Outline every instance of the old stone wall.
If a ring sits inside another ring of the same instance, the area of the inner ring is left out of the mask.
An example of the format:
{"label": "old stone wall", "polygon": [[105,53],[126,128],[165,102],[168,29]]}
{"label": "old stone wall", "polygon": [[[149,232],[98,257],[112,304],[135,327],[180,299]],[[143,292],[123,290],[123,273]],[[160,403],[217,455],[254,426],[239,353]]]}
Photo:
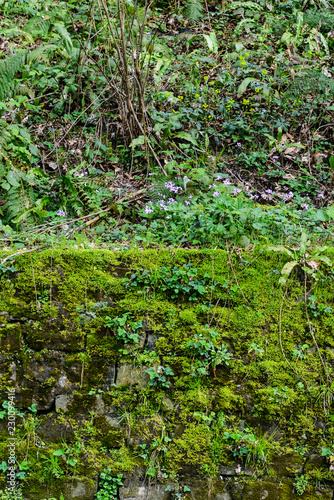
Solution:
{"label": "old stone wall", "polygon": [[[25,499],[88,500],[103,498],[168,500],[177,498],[198,500],[333,499],[334,439],[333,377],[334,345],[332,308],[334,303],[333,272],[324,265],[315,277],[306,279],[301,269],[296,269],[286,287],[278,285],[279,273],[288,259],[283,255],[251,250],[240,252],[180,250],[113,252],[98,250],[50,251],[16,257],[14,271],[4,271],[1,276],[0,309],[0,428],[1,434],[0,485],[4,499],[10,467],[9,454],[8,400],[15,403],[15,477]],[[122,484],[116,485],[118,475]]]}

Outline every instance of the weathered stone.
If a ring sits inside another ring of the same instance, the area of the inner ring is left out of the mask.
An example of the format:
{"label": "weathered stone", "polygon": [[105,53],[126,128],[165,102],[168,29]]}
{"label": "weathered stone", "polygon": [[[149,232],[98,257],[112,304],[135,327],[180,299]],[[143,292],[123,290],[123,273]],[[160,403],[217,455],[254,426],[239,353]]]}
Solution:
{"label": "weathered stone", "polygon": [[122,364],[119,368],[117,374],[116,382],[116,386],[128,385],[132,386],[133,385],[138,385],[142,389],[146,388],[150,379],[149,374],[145,373],[146,367],[142,366],[143,367],[136,367],[130,364]]}
{"label": "weathered stone", "polygon": [[278,455],[273,457],[271,466],[270,467],[270,474],[285,477],[283,476],[289,477],[293,477],[297,475],[302,473],[303,465],[306,459],[299,454],[292,452],[294,453]]}
{"label": "weathered stone", "polygon": [[64,411],[64,412],[68,411],[68,410],[70,406],[73,401],[73,396],[71,395],[62,394],[58,396],[56,396],[55,401],[55,406],[56,412]]}

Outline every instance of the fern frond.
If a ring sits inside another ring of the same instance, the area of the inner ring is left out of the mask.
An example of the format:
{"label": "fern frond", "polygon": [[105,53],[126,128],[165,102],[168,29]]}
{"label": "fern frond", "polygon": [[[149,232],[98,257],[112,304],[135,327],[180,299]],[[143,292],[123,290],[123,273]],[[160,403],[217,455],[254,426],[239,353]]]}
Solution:
{"label": "fern frond", "polygon": [[252,10],[256,10],[260,11],[264,8],[260,5],[252,1],[236,1],[231,4],[225,9],[226,11],[231,10],[235,10],[241,8]]}
{"label": "fern frond", "polygon": [[32,51],[27,55],[27,62],[32,62],[39,61],[48,62],[49,60],[49,53],[58,49],[57,45],[52,44],[48,44],[46,45],[42,45],[38,47]]}
{"label": "fern frond", "polygon": [[33,223],[34,219],[30,209],[34,206],[36,196],[32,187],[24,187],[22,186],[18,188],[12,188],[8,193],[7,203],[3,207],[5,211],[6,220],[10,221],[14,219],[14,222],[20,224],[24,223],[26,224]]}
{"label": "fern frond", "polygon": [[203,7],[202,0],[187,0],[185,5],[184,12],[185,16],[189,19],[197,20],[201,19],[201,18],[203,14]]}
{"label": "fern frond", "polygon": [[326,10],[310,9],[305,12],[304,18],[304,22],[308,24],[312,28],[316,28],[321,27],[319,29],[327,33],[329,31],[330,31],[334,23],[334,13],[330,10]]}
{"label": "fern frond", "polygon": [[163,180],[157,180],[155,184],[148,190],[148,196],[151,201],[155,203],[157,203],[163,199],[164,199],[166,203],[169,199],[174,197],[169,188],[166,187],[165,184],[167,182],[166,178],[163,178]]}
{"label": "fern frond", "polygon": [[49,15],[44,15],[46,16],[39,15],[41,16],[36,16],[30,19],[28,23],[24,26],[24,30],[28,33],[30,33],[34,35],[40,34],[45,35],[49,34],[54,23],[54,18]]}
{"label": "fern frond", "polygon": [[25,63],[27,50],[21,50],[14,54],[9,55],[4,59],[0,61],[0,101],[3,101],[5,98],[10,96],[12,91],[14,87],[14,75],[22,69]]}
{"label": "fern frond", "polygon": [[69,33],[65,27],[64,24],[58,22],[54,24],[54,30],[58,32],[58,33],[61,37],[66,51],[69,56],[71,56],[73,49],[73,45],[71,37]]}
{"label": "fern frond", "polygon": [[21,37],[32,43],[34,42],[34,40],[30,33],[24,31],[18,28],[11,28],[3,31],[3,35],[7,38],[17,38]]}
{"label": "fern frond", "polygon": [[293,83],[288,89],[285,93],[285,97],[287,98],[291,97],[296,98],[302,95],[304,96],[309,95],[317,95],[321,94],[334,96],[334,83],[333,79],[328,77],[321,72],[317,71],[305,71],[307,72],[302,72],[297,75]]}

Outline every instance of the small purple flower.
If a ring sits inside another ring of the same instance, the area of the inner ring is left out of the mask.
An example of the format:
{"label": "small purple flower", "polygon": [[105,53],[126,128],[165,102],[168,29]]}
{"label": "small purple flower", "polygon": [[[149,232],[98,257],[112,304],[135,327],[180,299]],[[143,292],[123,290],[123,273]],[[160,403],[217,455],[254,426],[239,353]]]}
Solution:
{"label": "small purple flower", "polygon": [[66,213],[61,209],[59,209],[57,213],[58,216],[65,217],[66,215]]}
{"label": "small purple flower", "polygon": [[241,147],[242,145],[242,143],[238,142],[236,144],[237,147]]}
{"label": "small purple flower", "polygon": [[257,199],[260,197],[257,195],[251,194],[249,195],[250,199]]}
{"label": "small purple flower", "polygon": [[233,195],[236,195],[240,193],[241,191],[242,193],[242,189],[236,188],[235,188],[233,192]]}
{"label": "small purple flower", "polygon": [[150,173],[147,175],[151,176],[155,174],[154,173]]}
{"label": "small purple flower", "polygon": [[211,184],[209,187],[209,189],[216,187],[216,184]]}
{"label": "small purple flower", "polygon": [[168,207],[166,206],[164,201],[162,200],[159,205],[160,210],[168,210]]}
{"label": "small purple flower", "polygon": [[190,201],[186,200],[185,199],[185,204],[188,205],[190,205]]}
{"label": "small purple flower", "polygon": [[229,186],[231,183],[231,182],[228,178],[224,180],[223,183],[225,186]]}
{"label": "small purple flower", "polygon": [[177,201],[173,198],[169,198],[168,202],[166,203],[171,204],[175,204],[176,202]]}
{"label": "small purple flower", "polygon": [[216,178],[216,180],[221,180],[222,178],[219,174]]}
{"label": "small purple flower", "polygon": [[221,193],[219,191],[215,191],[213,194],[213,197],[217,197],[220,196]]}
{"label": "small purple flower", "polygon": [[294,197],[294,195],[290,190],[290,192],[283,195],[283,200],[284,202],[288,201]]}
{"label": "small purple flower", "polygon": [[170,219],[171,217],[170,216],[166,216],[166,219]]}
{"label": "small purple flower", "polygon": [[274,156],[271,158],[273,162],[276,162],[279,158],[279,156]]}
{"label": "small purple flower", "polygon": [[189,195],[188,199],[192,199],[193,197],[193,195]]}
{"label": "small purple flower", "polygon": [[324,193],[321,192],[318,196],[318,198],[320,198],[324,199],[325,197]]}
{"label": "small purple flower", "polygon": [[308,210],[309,206],[307,203],[304,203],[300,206],[306,210]]}
{"label": "small purple flower", "polygon": [[147,205],[145,207],[145,213],[148,214],[152,213],[153,212],[153,208],[151,206]]}
{"label": "small purple flower", "polygon": [[248,194],[250,190],[250,186],[248,185],[246,185],[245,190]]}

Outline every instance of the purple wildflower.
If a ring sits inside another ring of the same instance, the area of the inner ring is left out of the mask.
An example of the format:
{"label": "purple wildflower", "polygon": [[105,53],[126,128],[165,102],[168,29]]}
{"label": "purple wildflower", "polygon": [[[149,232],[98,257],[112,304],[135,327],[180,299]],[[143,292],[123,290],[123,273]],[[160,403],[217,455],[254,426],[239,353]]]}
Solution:
{"label": "purple wildflower", "polygon": [[224,180],[223,183],[225,186],[229,186],[231,183],[231,182],[228,178]]}
{"label": "purple wildflower", "polygon": [[166,203],[171,204],[175,204],[176,202],[177,201],[173,198],[169,198],[168,202]]}
{"label": "purple wildflower", "polygon": [[219,191],[215,191],[213,194],[213,197],[218,197],[221,193]]}
{"label": "purple wildflower", "polygon": [[290,192],[283,195],[283,201],[285,202],[289,200],[294,197],[294,195],[290,190]]}
{"label": "purple wildflower", "polygon": [[166,216],[166,219],[170,219],[171,217],[170,216]]}
{"label": "purple wildflower", "polygon": [[216,187],[216,184],[211,184],[209,187],[209,189]]}
{"label": "purple wildflower", "polygon": [[318,198],[320,198],[324,199],[325,197],[324,193],[322,191],[318,196]]}
{"label": "purple wildflower", "polygon": [[61,209],[59,209],[57,213],[58,216],[64,217],[66,216],[65,212]]}
{"label": "purple wildflower", "polygon": [[147,205],[145,207],[145,213],[148,214],[152,213],[153,212],[153,208],[151,206]]}
{"label": "purple wildflower", "polygon": [[240,193],[241,191],[242,193],[242,189],[236,188],[235,188],[233,192],[233,195],[236,195]]}
{"label": "purple wildflower", "polygon": [[189,195],[188,199],[192,199],[193,197],[193,195]]}
{"label": "purple wildflower", "polygon": [[216,178],[216,180],[221,180],[222,178],[219,174]]}
{"label": "purple wildflower", "polygon": [[185,204],[188,205],[190,205],[190,201],[186,200],[185,199]]}
{"label": "purple wildflower", "polygon": [[237,147],[241,147],[242,145],[242,143],[238,142],[236,144]]}
{"label": "purple wildflower", "polygon": [[309,206],[307,203],[304,203],[300,206],[306,210],[308,210]]}

